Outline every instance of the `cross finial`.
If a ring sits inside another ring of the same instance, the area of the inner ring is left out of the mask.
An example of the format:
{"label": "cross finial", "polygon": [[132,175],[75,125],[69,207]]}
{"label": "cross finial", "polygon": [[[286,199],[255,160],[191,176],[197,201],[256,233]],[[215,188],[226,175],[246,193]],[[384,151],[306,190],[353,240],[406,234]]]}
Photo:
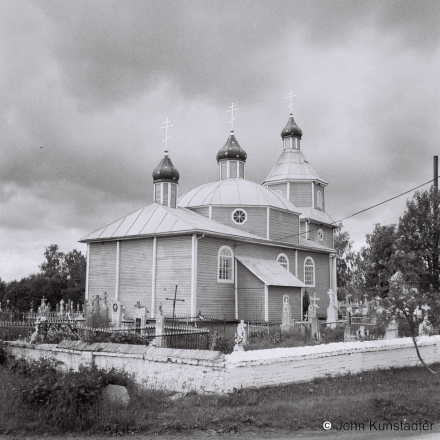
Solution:
{"label": "cross finial", "polygon": [[235,120],[234,116],[234,111],[236,111],[240,109],[233,103],[232,102],[230,107],[229,105],[229,110],[225,111],[228,113],[231,113],[231,119],[229,122],[229,123],[231,126],[231,132],[233,132],[233,123]]}
{"label": "cross finial", "polygon": [[316,296],[316,292],[314,292],[314,296],[310,298],[313,302],[313,307],[318,308],[320,307],[318,305],[317,307],[316,301],[320,299],[321,298],[317,298]]}
{"label": "cross finial", "polygon": [[168,154],[168,148],[167,143],[170,138],[170,136],[168,136],[168,129],[174,126],[168,118],[167,116],[166,122],[165,120],[163,127],[162,125],[161,129],[165,129],[165,138],[163,141],[164,144],[165,142],[165,151],[164,149],[165,154]]}
{"label": "cross finial", "polygon": [[292,108],[294,104],[292,101],[292,99],[297,95],[295,94],[290,89],[289,93],[285,99],[289,99],[289,104],[288,108],[290,111],[290,115],[292,115]]}

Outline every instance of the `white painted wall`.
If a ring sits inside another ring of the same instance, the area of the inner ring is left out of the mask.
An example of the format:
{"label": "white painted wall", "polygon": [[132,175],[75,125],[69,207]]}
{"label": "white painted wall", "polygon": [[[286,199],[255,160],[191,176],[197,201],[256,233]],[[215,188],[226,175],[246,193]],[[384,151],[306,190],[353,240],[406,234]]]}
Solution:
{"label": "white painted wall", "polygon": [[[181,392],[195,391],[209,393],[227,393],[239,388],[258,387],[308,381],[316,378],[351,373],[355,374],[363,371],[393,367],[412,366],[420,364],[410,337],[391,340],[331,344],[306,347],[286,348],[241,352],[236,352],[225,356],[215,351],[164,349],[148,347],[113,344],[94,344],[87,352],[85,345],[80,342],[74,342],[67,348],[58,348],[54,345],[43,345],[32,347],[19,342],[8,342],[8,350],[15,356],[38,357],[53,357],[63,362],[62,368],[77,370],[80,364],[89,365],[93,363],[100,368],[119,368],[135,374],[137,381],[146,387]],[[440,362],[440,336],[424,336],[419,341],[420,350],[424,360],[428,363]]]}

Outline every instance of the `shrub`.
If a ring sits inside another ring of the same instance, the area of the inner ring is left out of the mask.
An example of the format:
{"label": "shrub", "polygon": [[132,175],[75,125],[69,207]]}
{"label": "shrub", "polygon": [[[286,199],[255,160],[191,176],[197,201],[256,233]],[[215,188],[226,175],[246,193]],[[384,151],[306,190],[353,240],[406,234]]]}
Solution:
{"label": "shrub", "polygon": [[0,342],[0,365],[5,365],[7,361],[8,357],[8,355],[5,348],[4,349],[4,345]]}

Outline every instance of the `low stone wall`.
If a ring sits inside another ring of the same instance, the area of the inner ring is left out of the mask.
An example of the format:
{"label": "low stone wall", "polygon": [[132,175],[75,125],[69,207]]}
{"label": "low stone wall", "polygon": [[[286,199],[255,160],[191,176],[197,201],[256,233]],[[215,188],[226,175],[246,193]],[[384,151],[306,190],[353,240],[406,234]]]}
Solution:
{"label": "low stone wall", "polygon": [[[87,344],[80,342],[64,341],[58,345],[46,345],[32,346],[18,342],[7,342],[8,349],[12,355],[32,358],[51,357],[62,362],[61,367],[66,370],[72,369],[77,370],[80,365],[93,365],[108,369],[112,368],[123,369],[135,375],[137,381],[145,387],[181,392],[195,391],[209,393],[223,393],[242,388],[276,385],[308,381],[316,378],[393,367],[412,366],[420,364],[411,338],[399,338],[401,339],[362,342],[342,343],[292,348],[281,348],[233,353],[223,356],[220,352],[197,350],[166,349],[120,344]],[[440,336],[424,336],[419,341],[420,351],[423,358],[427,363],[440,362]]]}

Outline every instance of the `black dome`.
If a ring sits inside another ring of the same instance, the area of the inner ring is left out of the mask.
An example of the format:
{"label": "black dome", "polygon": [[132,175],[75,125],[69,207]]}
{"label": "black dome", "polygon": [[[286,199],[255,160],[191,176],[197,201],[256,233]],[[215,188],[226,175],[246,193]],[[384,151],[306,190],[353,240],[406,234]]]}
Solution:
{"label": "black dome", "polygon": [[236,139],[232,131],[226,143],[219,151],[216,157],[217,161],[228,159],[239,159],[245,161],[247,157],[246,152],[241,148]]}
{"label": "black dome", "polygon": [[287,137],[296,137],[300,139],[301,139],[303,133],[296,123],[292,115],[290,115],[290,117],[286,125],[282,131],[281,136],[283,139]]}
{"label": "black dome", "polygon": [[159,181],[168,181],[178,183],[179,177],[179,173],[172,163],[168,155],[166,153],[163,158],[152,174],[154,182]]}

